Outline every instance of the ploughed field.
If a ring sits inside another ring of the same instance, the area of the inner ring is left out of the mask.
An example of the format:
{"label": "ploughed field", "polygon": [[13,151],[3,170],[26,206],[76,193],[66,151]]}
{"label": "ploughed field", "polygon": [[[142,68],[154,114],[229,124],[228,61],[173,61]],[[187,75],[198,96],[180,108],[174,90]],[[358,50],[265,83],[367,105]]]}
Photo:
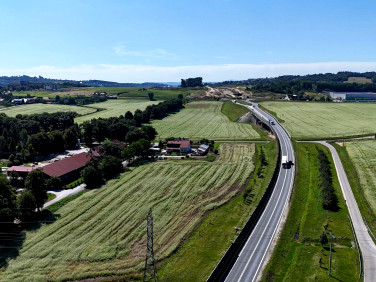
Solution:
{"label": "ploughed field", "polygon": [[0,281],[34,281],[67,280],[113,275],[123,275],[142,271],[146,252],[146,218],[148,211],[152,207],[154,220],[154,249],[157,260],[166,259],[202,220],[206,212],[228,201],[245,186],[254,168],[253,159],[256,145],[238,143],[234,144],[224,143],[219,146],[219,155],[213,163],[202,160],[181,160],[157,161],[136,167],[120,175],[119,179],[112,180],[99,189],[89,191],[61,208],[56,213],[57,220],[34,231],[26,232],[24,242],[17,258],[9,260],[8,266],[0,275]]}
{"label": "ploughed field", "polygon": [[358,175],[361,187],[361,191],[363,191],[365,200],[366,200],[371,208],[373,213],[376,214],[376,140],[369,140],[367,141],[363,141],[351,142],[345,143],[346,149]]}
{"label": "ploughed field", "polygon": [[81,115],[85,115],[93,113],[97,110],[89,107],[85,107],[70,105],[48,104],[28,104],[26,105],[22,105],[6,108],[0,111],[0,113],[4,113],[8,116],[14,117],[19,114],[25,115],[36,114],[40,114],[45,112],[49,113],[62,112],[75,112]]}
{"label": "ploughed field", "polygon": [[124,114],[128,111],[134,113],[137,109],[144,110],[148,106],[153,104],[157,104],[161,101],[136,100],[126,99],[115,99],[113,100],[108,100],[104,102],[99,103],[95,103],[87,105],[88,106],[97,109],[102,109],[104,110],[87,115],[75,118],[75,122],[79,123],[79,124],[85,121],[90,120],[94,118],[102,118],[117,117]]}
{"label": "ploughed field", "polygon": [[186,104],[184,109],[177,113],[169,116],[161,120],[153,120],[152,125],[157,131],[160,138],[177,137],[187,137],[193,139],[198,139],[205,138],[214,140],[234,140],[257,139],[261,137],[250,124],[239,123],[231,122],[228,117],[221,113],[222,102],[210,101],[202,101],[198,102],[193,102]]}
{"label": "ploughed field", "polygon": [[278,118],[284,121],[283,125],[293,137],[300,139],[314,139],[340,137],[369,134],[374,134],[376,131],[376,104],[372,103],[323,103],[301,102],[262,102],[261,105],[270,111],[276,113]]}

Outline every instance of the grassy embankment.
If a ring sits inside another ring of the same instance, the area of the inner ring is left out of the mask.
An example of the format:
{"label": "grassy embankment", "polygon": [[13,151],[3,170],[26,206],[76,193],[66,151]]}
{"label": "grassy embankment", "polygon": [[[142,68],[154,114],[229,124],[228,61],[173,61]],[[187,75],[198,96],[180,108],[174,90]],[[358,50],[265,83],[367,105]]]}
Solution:
{"label": "grassy embankment", "polygon": [[[256,164],[254,173],[249,183],[246,191],[236,197],[230,202],[210,212],[205,219],[199,226],[192,235],[182,246],[179,250],[158,267],[158,277],[160,281],[205,281],[208,277],[227,249],[236,237],[237,233],[234,227],[242,227],[254,210],[259,202],[270,180],[274,170],[278,153],[275,141],[267,144],[257,144],[257,153],[254,158]],[[264,167],[261,167],[259,156],[262,149],[267,157],[268,164]],[[248,199],[252,199],[251,203],[244,199],[244,193],[248,191]]]}
{"label": "grassy embankment", "polygon": [[344,147],[337,144],[333,144],[337,151],[341,159],[342,164],[345,170],[354,195],[361,213],[366,219],[368,224],[375,235],[376,233],[376,173],[375,169],[376,161],[376,140],[364,141],[346,142]]}
{"label": "grassy embankment", "polygon": [[[253,157],[255,152],[255,145],[250,143],[234,144],[226,143],[219,146],[219,157],[213,162],[194,160],[180,160],[158,161],[139,166],[135,166],[115,179],[110,181],[100,189],[91,190],[61,207],[54,213],[55,222],[49,220],[38,229],[24,234],[17,257],[8,260],[8,267],[0,273],[0,280],[9,281],[27,280],[32,281],[71,280],[103,276],[121,276],[134,275],[139,279],[143,268],[146,249],[146,214],[153,207],[154,227],[154,251],[158,262],[172,255],[180,245],[196,228],[208,212],[224,205],[247,186],[247,182],[254,169]],[[1,257],[6,256],[6,252],[1,251]],[[219,234],[223,231],[218,229]]]}
{"label": "grassy embankment", "polygon": [[226,115],[229,119],[230,121],[235,122],[242,116],[248,113],[249,111],[248,109],[244,107],[231,102],[232,101],[224,101],[221,110],[222,114]]}
{"label": "grassy embankment", "polygon": [[[348,216],[348,211],[343,198],[329,150],[325,147],[317,144],[297,143],[296,146],[298,170],[295,189],[293,193],[291,205],[287,219],[271,258],[263,274],[263,281],[355,281],[359,281],[359,265],[357,249],[352,247],[354,239]],[[334,212],[322,209],[319,182],[319,169],[317,156],[318,148],[322,149],[327,155],[331,163],[334,188],[339,201],[338,204],[339,210]],[[320,236],[324,230],[332,232],[336,238],[334,242],[334,248],[332,260],[332,276],[328,277],[329,253],[329,248],[323,249],[319,242]]]}
{"label": "grassy embankment", "polygon": [[265,109],[271,113],[275,113],[279,119],[284,121],[284,125],[291,135],[293,137],[299,140],[328,139],[368,135],[376,134],[376,104],[370,103],[326,103],[304,102],[262,102],[261,104]]}
{"label": "grassy embankment", "polygon": [[199,101],[189,103],[180,111],[161,120],[153,120],[152,125],[156,129],[160,138],[175,137],[187,137],[194,140],[199,140],[203,138],[214,140],[255,140],[266,139],[265,135],[260,137],[260,133],[256,131],[252,125],[241,123],[231,122],[228,117],[221,112],[223,102],[209,101]]}

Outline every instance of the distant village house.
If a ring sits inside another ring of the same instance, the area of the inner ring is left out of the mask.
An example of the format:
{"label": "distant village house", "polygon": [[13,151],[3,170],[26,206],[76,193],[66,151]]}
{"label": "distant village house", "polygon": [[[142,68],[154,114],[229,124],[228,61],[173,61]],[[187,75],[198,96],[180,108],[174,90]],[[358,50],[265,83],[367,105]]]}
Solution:
{"label": "distant village house", "polygon": [[166,148],[167,152],[174,152],[187,153],[191,150],[191,146],[190,141],[188,138],[176,138],[172,141],[168,141],[167,144]]}

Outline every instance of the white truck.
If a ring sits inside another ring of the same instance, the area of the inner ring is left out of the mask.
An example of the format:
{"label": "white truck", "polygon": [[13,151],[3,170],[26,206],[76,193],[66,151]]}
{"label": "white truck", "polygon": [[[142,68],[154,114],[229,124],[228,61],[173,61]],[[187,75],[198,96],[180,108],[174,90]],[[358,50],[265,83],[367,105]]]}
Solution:
{"label": "white truck", "polygon": [[288,157],[287,155],[283,155],[282,157],[282,161],[281,161],[283,169],[284,168],[288,168],[290,164],[289,159],[288,161]]}

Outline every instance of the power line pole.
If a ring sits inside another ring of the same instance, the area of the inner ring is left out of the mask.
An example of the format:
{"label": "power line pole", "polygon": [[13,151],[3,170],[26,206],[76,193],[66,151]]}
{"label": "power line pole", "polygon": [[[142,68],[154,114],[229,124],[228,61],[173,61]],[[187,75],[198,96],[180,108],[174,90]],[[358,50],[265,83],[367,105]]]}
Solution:
{"label": "power line pole", "polygon": [[154,256],[153,243],[153,222],[152,209],[150,208],[147,218],[147,251],[146,255],[145,264],[144,274],[143,281],[158,281],[156,269],[156,265]]}
{"label": "power line pole", "polygon": [[331,276],[331,268],[332,252],[332,242],[333,238],[335,238],[333,234],[331,232],[327,232],[329,233],[331,237],[330,244],[330,252],[329,267],[329,276]]}

